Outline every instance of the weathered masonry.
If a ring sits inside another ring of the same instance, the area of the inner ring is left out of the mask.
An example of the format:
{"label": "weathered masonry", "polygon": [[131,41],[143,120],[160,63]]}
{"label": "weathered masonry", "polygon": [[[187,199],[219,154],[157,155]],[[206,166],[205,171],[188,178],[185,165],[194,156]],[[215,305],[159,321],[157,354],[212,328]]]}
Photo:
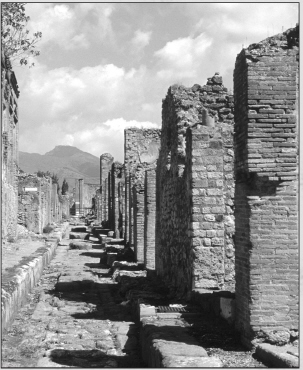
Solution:
{"label": "weathered masonry", "polygon": [[51,178],[45,177],[38,177],[32,174],[22,174],[18,176],[18,224],[25,226],[29,230],[39,234],[43,233],[43,228],[50,223],[61,221],[63,216],[65,217],[69,217],[69,200],[67,196],[57,195],[57,184],[52,184]]}
{"label": "weathered masonry", "polygon": [[195,85],[191,88],[175,85],[170,88],[163,103],[161,146],[157,169],[157,207],[156,270],[179,294],[183,295],[197,288],[216,290],[227,289],[234,290],[234,246],[233,239],[234,229],[233,206],[234,183],[233,178],[233,97],[223,85],[221,76],[215,74],[205,86]]}
{"label": "weathered masonry", "polygon": [[17,100],[19,96],[19,92],[16,78],[14,73],[11,69],[10,63],[2,53],[1,60],[1,65],[2,73],[1,80],[2,102],[2,215],[2,238],[12,237],[16,237],[17,233],[17,221],[18,199],[18,179],[17,181],[19,159],[18,150],[18,133],[19,129],[18,116],[18,105]]}
{"label": "weathered masonry", "polygon": [[[146,249],[150,250],[155,248],[152,241],[154,231],[149,228],[153,228],[153,212],[155,212],[155,204],[151,203],[146,203],[147,199],[146,195],[145,183],[146,171],[151,170],[156,168],[156,162],[159,154],[160,138],[161,131],[158,129],[151,129],[141,130],[143,129],[130,128],[125,131],[125,160],[124,164],[125,168],[125,234],[126,240],[130,245],[134,247],[135,254],[138,262],[147,262],[148,256],[152,259],[147,263],[152,270],[154,265],[153,258]],[[148,201],[151,201],[153,190],[155,193],[155,188],[150,187]],[[145,218],[149,219],[145,225]],[[148,213],[145,213],[145,209],[148,209]]]}
{"label": "weathered masonry", "polygon": [[236,189],[235,193],[236,251],[236,300],[237,304],[236,323],[245,341],[264,336],[261,331],[279,331],[289,338],[292,329],[298,330],[298,285],[299,281],[298,266],[298,148],[297,134],[298,128],[298,85],[299,31],[297,27],[244,49],[237,57],[234,74],[235,106],[235,159]]}
{"label": "weathered masonry", "polygon": [[75,179],[75,183],[74,194],[73,194],[75,201],[74,208],[74,214],[79,215],[85,215],[91,210],[93,201],[96,201],[96,192],[99,187],[98,185],[94,184],[88,184],[84,182],[84,179]]}
{"label": "weathered masonry", "polygon": [[[243,343],[249,347],[258,341],[285,344],[298,338],[298,300],[299,294],[298,247],[298,77],[299,33],[297,27],[246,48],[237,56],[234,74],[234,96],[224,87],[221,76],[217,73],[203,86],[197,84],[190,88],[178,85],[171,86],[162,104],[162,130],[125,129],[125,162],[114,166],[113,158],[106,155],[110,162],[102,178],[107,184],[101,194],[103,211],[101,220],[110,221],[111,229],[116,232],[117,218],[112,216],[115,205],[112,200],[125,202],[124,212],[119,212],[123,220],[125,239],[134,250],[137,261],[143,263],[146,269],[157,271],[176,296],[206,299],[210,296],[235,298],[235,324],[241,335]],[[125,174],[120,190],[114,185],[122,170]]]}
{"label": "weathered masonry", "polygon": [[108,178],[110,169],[114,161],[114,158],[109,153],[105,153],[100,156],[100,185],[101,197],[100,208],[101,220],[105,222],[108,222],[109,216],[109,197],[108,199],[109,187]]}

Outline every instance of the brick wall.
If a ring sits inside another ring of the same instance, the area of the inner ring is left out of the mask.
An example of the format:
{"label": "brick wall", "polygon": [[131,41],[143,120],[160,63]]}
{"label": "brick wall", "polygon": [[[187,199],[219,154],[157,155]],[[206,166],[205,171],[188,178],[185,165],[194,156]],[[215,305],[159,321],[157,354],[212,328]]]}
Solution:
{"label": "brick wall", "polygon": [[109,172],[113,163],[114,159],[109,153],[105,153],[100,156],[100,177],[101,199],[101,222],[108,222],[109,220],[109,201],[108,197],[109,187],[108,180]]}
{"label": "brick wall", "polygon": [[157,170],[157,209],[156,232],[156,270],[179,295],[185,295],[194,288],[223,289],[233,290],[234,282],[234,252],[233,237],[234,231],[233,208],[233,145],[232,141],[233,123],[233,98],[222,84],[222,78],[216,73],[205,86],[195,85],[191,88],[175,85],[169,89],[162,108],[162,127],[161,146]]}
{"label": "brick wall", "polygon": [[156,169],[152,168],[145,171],[145,182],[144,217],[144,263],[145,267],[149,270],[155,270],[155,255],[156,221]]}
{"label": "brick wall", "polygon": [[17,223],[18,201],[18,165],[19,161],[18,148],[18,133],[19,129],[18,116],[18,104],[17,100],[19,96],[18,86],[14,72],[11,70],[5,57],[2,54],[1,61],[1,74],[2,110],[2,195],[2,206],[1,210],[2,228],[2,238],[15,237],[17,236]]}
{"label": "brick wall", "polygon": [[[125,157],[124,161],[125,167],[125,233],[126,241],[130,243],[131,246],[140,245],[140,259],[143,258],[144,239],[142,236],[144,233],[144,227],[142,221],[136,223],[136,235],[140,236],[135,242],[134,235],[134,218],[139,214],[142,220],[142,208],[144,211],[144,197],[140,196],[140,192],[140,188],[144,187],[144,173],[145,169],[153,165],[155,166],[159,151],[160,139],[160,135],[161,131],[158,129],[143,129],[131,128],[125,130],[125,138],[124,153]],[[134,203],[134,192],[138,189],[139,193],[136,195],[137,203]],[[136,185],[134,191],[133,185]]]}
{"label": "brick wall", "polygon": [[297,131],[298,127],[298,27],[252,45],[241,51],[236,60],[234,75],[235,105],[235,171],[236,175],[235,208],[236,231],[235,235],[236,249],[236,297],[237,303],[236,324],[242,335],[243,341],[247,343],[254,338],[264,337],[264,331],[288,332],[292,329],[298,330],[298,207],[297,203],[298,149]]}

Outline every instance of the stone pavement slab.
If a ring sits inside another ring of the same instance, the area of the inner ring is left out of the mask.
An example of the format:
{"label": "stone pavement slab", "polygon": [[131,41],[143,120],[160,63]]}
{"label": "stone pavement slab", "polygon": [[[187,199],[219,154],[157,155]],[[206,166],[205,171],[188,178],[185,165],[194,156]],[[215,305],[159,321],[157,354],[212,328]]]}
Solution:
{"label": "stone pavement slab", "polygon": [[299,360],[298,356],[295,351],[296,349],[298,352],[298,348],[289,345],[287,346],[277,346],[266,343],[262,343],[257,346],[256,351],[256,356],[261,359],[264,363],[274,367],[281,368],[294,368],[299,367]]}

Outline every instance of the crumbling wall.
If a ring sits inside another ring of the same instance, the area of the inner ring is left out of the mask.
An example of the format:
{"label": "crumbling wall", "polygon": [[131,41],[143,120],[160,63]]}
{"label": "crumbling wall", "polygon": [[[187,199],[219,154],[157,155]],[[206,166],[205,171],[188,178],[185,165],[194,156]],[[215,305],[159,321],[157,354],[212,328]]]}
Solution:
{"label": "crumbling wall", "polygon": [[299,34],[297,27],[242,50],[237,57],[234,74],[235,104],[235,171],[236,175],[235,210],[236,231],[235,235],[236,249],[236,324],[242,335],[242,339],[247,343],[255,337],[264,338],[268,335],[263,332],[277,332],[271,337],[285,341],[298,329],[298,279],[298,150],[298,80]]}
{"label": "crumbling wall", "polygon": [[120,162],[114,162],[111,167],[109,174],[110,180],[110,187],[109,189],[110,195],[109,197],[111,205],[109,211],[110,212],[109,217],[109,226],[114,232],[115,238],[120,238],[123,233],[123,225],[122,216],[120,212],[120,203],[122,200],[119,195],[119,185],[121,180],[124,175],[123,166]]}
{"label": "crumbling wall", "polygon": [[43,177],[41,178],[40,179],[41,199],[41,222],[42,228],[46,226],[48,224],[52,222],[51,211],[51,200],[52,182],[51,178],[47,177]]}
{"label": "crumbling wall", "polygon": [[90,184],[84,183],[83,188],[83,206],[84,214],[86,215],[92,208],[97,189],[99,188],[99,185],[94,184]]}
{"label": "crumbling wall", "polygon": [[2,53],[1,60],[1,68],[2,66],[1,77],[2,105],[2,212],[1,216],[2,222],[2,238],[16,237],[17,233],[18,192],[18,165],[19,161],[18,148],[18,135],[19,131],[18,114],[18,105],[17,100],[19,96],[17,81],[14,73],[11,69],[10,63]]}
{"label": "crumbling wall", "polygon": [[233,154],[232,143],[233,121],[233,98],[222,84],[222,78],[216,73],[205,86],[195,85],[191,88],[175,85],[169,89],[162,108],[162,129],[161,146],[157,169],[157,208],[156,253],[156,271],[182,296],[195,288],[222,289],[233,289],[234,282],[233,237]]}
{"label": "crumbling wall", "polygon": [[114,161],[114,159],[111,154],[107,153],[105,153],[100,156],[100,178],[101,200],[101,211],[100,209],[101,217],[101,222],[109,223],[109,210],[110,206],[109,195],[109,185],[108,180],[109,172]]}
{"label": "crumbling wall", "polygon": [[43,218],[42,213],[41,186],[41,179],[34,175],[29,175],[25,174],[19,176],[18,189],[18,223],[26,227],[27,229],[36,233],[42,233],[43,226],[42,222]]}
{"label": "crumbling wall", "polygon": [[63,195],[61,196],[62,202],[62,219],[69,219],[70,215],[70,200],[69,195]]}
{"label": "crumbling wall", "polygon": [[96,190],[95,199],[95,206],[96,222],[100,225],[102,220],[101,211],[101,186],[100,184],[100,188]]}
{"label": "crumbling wall", "polygon": [[145,199],[145,170],[151,168],[155,168],[159,152],[160,138],[161,131],[158,129],[144,129],[130,128],[125,131],[125,219],[125,231],[126,241],[130,243],[130,246],[134,247],[136,257],[139,262],[144,262],[144,213],[145,207],[144,203]]}
{"label": "crumbling wall", "polygon": [[155,270],[155,256],[156,234],[156,168],[152,168],[145,171],[145,182],[144,215],[144,266],[149,270]]}

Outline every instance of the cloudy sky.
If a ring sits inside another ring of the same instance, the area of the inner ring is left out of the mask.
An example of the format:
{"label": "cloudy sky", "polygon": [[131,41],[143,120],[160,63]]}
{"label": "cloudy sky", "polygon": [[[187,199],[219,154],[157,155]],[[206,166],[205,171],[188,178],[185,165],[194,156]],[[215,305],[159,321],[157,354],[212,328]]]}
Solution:
{"label": "cloudy sky", "polygon": [[99,157],[103,153],[109,152],[118,160],[123,161],[124,131],[125,127],[161,127],[161,103],[170,85],[177,83],[190,86],[196,83],[205,84],[207,78],[218,72],[223,76],[224,86],[233,89],[232,78],[235,59],[242,48],[266,38],[294,26],[298,21],[298,4],[293,3],[27,3],[26,12],[31,19],[27,27],[33,32],[42,31],[42,39],[36,47],[42,54],[36,58],[34,68],[14,67],[20,90],[19,106],[20,140],[19,147],[21,151],[44,154],[58,145],[72,145]]}

